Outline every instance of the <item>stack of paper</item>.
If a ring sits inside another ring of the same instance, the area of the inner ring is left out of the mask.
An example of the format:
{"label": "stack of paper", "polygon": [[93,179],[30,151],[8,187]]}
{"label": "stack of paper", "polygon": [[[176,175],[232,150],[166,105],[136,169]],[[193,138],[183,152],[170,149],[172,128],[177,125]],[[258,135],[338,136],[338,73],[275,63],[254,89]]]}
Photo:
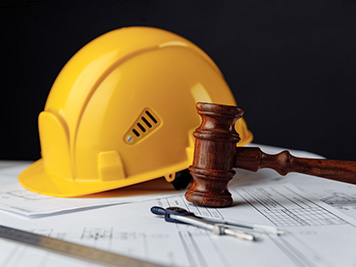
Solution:
{"label": "stack of paper", "polygon": [[[12,227],[107,250],[170,266],[334,266],[356,266],[355,242],[356,232],[356,214],[351,211],[356,209],[355,186],[299,174],[290,174],[283,178],[271,170],[262,170],[256,173],[238,170],[229,188],[234,200],[233,207],[220,209],[200,207],[186,201],[183,192],[176,192],[167,188],[165,181],[153,181],[149,190],[149,184],[122,190],[115,190],[105,194],[98,194],[85,198],[65,199],[48,197],[29,192],[19,185],[16,176],[22,167],[0,170],[1,187],[0,191],[0,208],[8,212],[0,212],[1,224]],[[258,241],[254,242],[237,239],[229,236],[215,236],[210,232],[192,226],[165,222],[164,219],[151,214],[150,209],[154,205],[164,207],[180,206],[198,215],[275,226],[284,230],[287,234],[280,236],[271,234],[253,233],[258,237]],[[89,266],[86,262],[54,254],[3,240],[0,240],[0,266]],[[350,209],[348,215],[344,214],[345,206]],[[344,206],[339,202],[345,199]],[[301,151],[297,156],[304,156]],[[265,147],[266,152],[272,152]]]}

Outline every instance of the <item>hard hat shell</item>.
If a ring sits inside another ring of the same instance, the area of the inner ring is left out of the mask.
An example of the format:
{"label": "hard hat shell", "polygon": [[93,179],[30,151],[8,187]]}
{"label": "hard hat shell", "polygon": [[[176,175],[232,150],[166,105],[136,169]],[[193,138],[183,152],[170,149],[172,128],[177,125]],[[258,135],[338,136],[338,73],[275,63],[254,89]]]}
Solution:
{"label": "hard hat shell", "polygon": [[[222,104],[236,105],[234,98],[219,69],[205,53],[191,42],[177,35],[164,30],[146,27],[128,27],[109,32],[93,40],[77,52],[67,63],[61,71],[54,83],[47,100],[44,111],[39,114],[39,129],[42,158],[31,165],[19,175],[19,180],[24,187],[32,191],[52,196],[69,197],[84,195],[127,186],[165,176],[167,181],[174,181],[176,173],[189,167],[192,163],[194,144],[192,133],[200,125],[200,118],[195,109],[196,102],[212,102]],[[235,127],[241,138],[239,145],[245,145],[253,139],[243,120],[239,120]]]}

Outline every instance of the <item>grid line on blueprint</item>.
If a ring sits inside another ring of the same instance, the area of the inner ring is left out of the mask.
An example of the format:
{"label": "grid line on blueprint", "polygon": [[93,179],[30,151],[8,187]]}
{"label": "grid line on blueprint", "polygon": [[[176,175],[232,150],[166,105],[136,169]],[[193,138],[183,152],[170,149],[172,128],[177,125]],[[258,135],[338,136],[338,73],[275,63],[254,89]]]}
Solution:
{"label": "grid line on blueprint", "polygon": [[277,226],[282,226],[286,227],[291,226],[311,226],[334,225],[345,224],[345,221],[338,217],[325,211],[322,207],[313,207],[306,209],[284,209],[262,210],[259,211],[268,219]]}
{"label": "grid line on blueprint", "polygon": [[[246,188],[236,191],[239,195],[259,212],[274,224],[279,227],[308,226],[338,225],[347,223],[344,220],[333,214],[311,201],[306,202],[294,201],[296,192],[293,192],[293,197],[290,196],[290,189],[287,187],[277,189],[273,187],[268,188],[264,187],[265,188]],[[286,203],[288,203],[294,207],[285,208],[287,207]]]}

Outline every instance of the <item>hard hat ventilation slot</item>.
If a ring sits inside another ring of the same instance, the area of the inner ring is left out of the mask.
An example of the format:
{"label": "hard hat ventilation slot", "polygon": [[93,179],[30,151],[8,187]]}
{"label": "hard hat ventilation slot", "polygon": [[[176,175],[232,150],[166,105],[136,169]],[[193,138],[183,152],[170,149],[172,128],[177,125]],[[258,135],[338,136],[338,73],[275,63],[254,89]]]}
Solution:
{"label": "hard hat ventilation slot", "polygon": [[158,122],[152,114],[147,110],[145,113],[146,113],[155,124],[158,123]]}
{"label": "hard hat ventilation slot", "polygon": [[132,132],[138,137],[141,135],[136,131],[138,130],[133,129]]}
{"label": "hard hat ventilation slot", "polygon": [[144,132],[146,132],[146,129],[140,124],[142,123],[137,123],[137,126]]}
{"label": "hard hat ventilation slot", "polygon": [[149,128],[152,128],[151,122],[150,124],[149,122],[145,117],[141,117],[141,118]]}
{"label": "hard hat ventilation slot", "polygon": [[155,115],[152,110],[151,110],[147,108],[142,111],[140,115],[127,132],[124,137],[124,139],[125,143],[130,144],[134,144],[140,140],[144,138],[153,132],[159,126],[161,122],[158,116]]}

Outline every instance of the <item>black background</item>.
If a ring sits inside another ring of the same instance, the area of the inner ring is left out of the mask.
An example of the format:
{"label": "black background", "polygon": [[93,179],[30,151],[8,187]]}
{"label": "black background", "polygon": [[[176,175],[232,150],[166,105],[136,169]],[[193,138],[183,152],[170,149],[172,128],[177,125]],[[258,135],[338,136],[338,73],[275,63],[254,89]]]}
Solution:
{"label": "black background", "polygon": [[63,66],[80,48],[93,39],[108,31],[126,26],[138,25],[159,27],[176,33],[192,41],[208,53],[219,66],[232,90],[239,105],[245,108],[245,118],[255,137],[254,142],[258,143],[310,151],[333,159],[356,160],[355,120],[356,82],[356,25],[355,6],[352,1],[303,0],[293,1],[283,0],[275,1],[249,0],[239,1],[85,1],[81,2],[63,1],[1,1],[0,8],[2,66],[1,89],[1,140],[0,159],[36,159],[40,157],[40,149],[37,127],[37,117],[42,110],[53,82]]}

